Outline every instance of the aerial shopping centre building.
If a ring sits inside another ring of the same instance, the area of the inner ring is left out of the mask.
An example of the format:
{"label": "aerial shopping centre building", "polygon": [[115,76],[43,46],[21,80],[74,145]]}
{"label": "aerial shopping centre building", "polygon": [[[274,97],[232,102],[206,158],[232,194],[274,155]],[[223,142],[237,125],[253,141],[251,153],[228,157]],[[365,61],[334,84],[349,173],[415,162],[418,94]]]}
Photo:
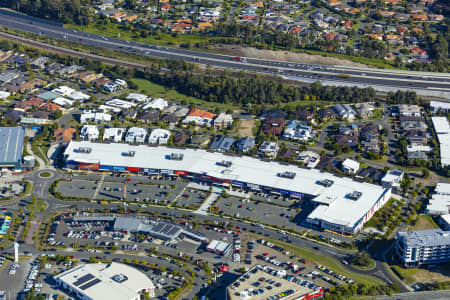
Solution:
{"label": "aerial shopping centre building", "polygon": [[391,195],[391,189],[367,183],[356,182],[349,178],[341,177],[314,169],[306,169],[293,165],[272,161],[266,161],[246,156],[237,156],[203,150],[141,145],[132,145],[121,143],[94,143],[86,141],[71,141],[64,153],[67,168],[77,170],[95,170],[113,172],[128,172],[149,175],[176,176],[199,182],[207,182],[214,185],[226,188],[236,188],[263,192],[312,201],[315,207],[305,221],[316,228],[333,231],[343,234],[355,234],[362,228],[363,224],[371,218],[373,214],[387,202]]}

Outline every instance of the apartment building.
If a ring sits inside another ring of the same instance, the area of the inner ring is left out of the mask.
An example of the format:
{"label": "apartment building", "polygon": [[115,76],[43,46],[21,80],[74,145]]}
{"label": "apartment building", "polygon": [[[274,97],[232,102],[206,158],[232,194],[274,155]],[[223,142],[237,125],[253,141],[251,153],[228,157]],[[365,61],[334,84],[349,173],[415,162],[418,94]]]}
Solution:
{"label": "apartment building", "polygon": [[396,251],[399,258],[403,265],[409,267],[417,266],[421,265],[442,263],[450,261],[450,231],[443,231],[440,229],[433,229],[429,230],[413,231],[399,232],[397,235],[397,240]]}

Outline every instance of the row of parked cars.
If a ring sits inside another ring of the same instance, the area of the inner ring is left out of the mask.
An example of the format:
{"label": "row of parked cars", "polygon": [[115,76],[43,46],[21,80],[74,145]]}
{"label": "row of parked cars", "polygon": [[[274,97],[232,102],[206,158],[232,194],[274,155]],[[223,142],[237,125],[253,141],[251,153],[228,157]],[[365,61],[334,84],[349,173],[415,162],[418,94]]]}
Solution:
{"label": "row of parked cars", "polygon": [[241,259],[240,253],[241,247],[241,241],[239,236],[237,235],[234,236],[233,246],[234,250],[233,252],[232,261],[235,262],[240,263]]}
{"label": "row of parked cars", "polygon": [[320,265],[318,265],[315,267],[323,272],[333,276],[338,279],[348,283],[349,284],[353,284],[354,282],[354,281],[350,279],[343,275],[335,273],[335,272],[324,267]]}
{"label": "row of parked cars", "polygon": [[37,283],[36,280],[38,278],[40,269],[40,265],[37,263],[34,264],[32,264],[30,271],[25,282],[25,286],[24,291],[26,293],[32,289],[34,288],[35,293],[36,291],[38,294],[43,286],[43,283],[39,281]]}

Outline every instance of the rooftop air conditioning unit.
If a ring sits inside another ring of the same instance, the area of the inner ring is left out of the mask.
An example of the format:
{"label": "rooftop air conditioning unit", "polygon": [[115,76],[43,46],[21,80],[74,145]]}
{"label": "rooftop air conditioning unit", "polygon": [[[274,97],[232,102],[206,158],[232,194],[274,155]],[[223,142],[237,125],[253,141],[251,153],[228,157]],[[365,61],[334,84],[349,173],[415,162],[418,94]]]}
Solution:
{"label": "rooftop air conditioning unit", "polygon": [[362,192],[354,191],[348,195],[348,198],[352,200],[357,200],[362,196]]}
{"label": "rooftop air conditioning unit", "polygon": [[279,176],[284,178],[293,179],[295,178],[296,174],[295,172],[291,172],[285,171],[287,172],[280,173]]}
{"label": "rooftop air conditioning unit", "polygon": [[123,156],[131,157],[134,157],[135,155],[135,151],[127,151],[129,152],[125,152],[124,151]]}
{"label": "rooftop air conditioning unit", "polygon": [[170,160],[183,160],[184,154],[180,153],[171,153],[170,158]]}
{"label": "rooftop air conditioning unit", "polygon": [[222,160],[222,161],[218,163],[218,165],[226,167],[229,167],[233,164],[231,163],[233,162],[229,161]]}
{"label": "rooftop air conditioning unit", "polygon": [[91,153],[92,149],[89,147],[79,147],[78,150],[79,153]]}

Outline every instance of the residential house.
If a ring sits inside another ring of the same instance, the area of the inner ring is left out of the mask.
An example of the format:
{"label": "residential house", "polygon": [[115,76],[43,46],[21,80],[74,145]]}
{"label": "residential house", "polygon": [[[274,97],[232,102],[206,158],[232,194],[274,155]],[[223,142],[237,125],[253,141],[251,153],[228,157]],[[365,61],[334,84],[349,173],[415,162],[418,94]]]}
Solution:
{"label": "residential house", "polygon": [[313,127],[303,124],[296,120],[290,120],[286,126],[283,133],[283,138],[293,140],[297,140],[305,142],[311,138],[312,128]]}
{"label": "residential house", "polygon": [[13,109],[15,110],[10,110],[6,112],[3,114],[3,118],[6,119],[6,118],[10,120],[15,123],[18,123],[21,119],[25,113],[22,111],[17,110]]}
{"label": "residential house", "polygon": [[33,96],[28,99],[24,101],[20,102],[15,105],[15,108],[18,109],[25,111],[28,111],[41,106],[44,102],[43,100],[34,96]]}
{"label": "residential house", "polygon": [[28,80],[18,86],[18,87],[21,93],[36,91],[37,89],[42,87],[46,85],[47,83],[46,81],[36,78],[35,78]]}
{"label": "residential house", "polygon": [[229,152],[232,148],[233,145],[235,141],[235,139],[231,137],[228,137],[224,135],[217,135],[211,144],[210,148],[209,149],[214,151],[223,152]]}
{"label": "residential house", "polygon": [[418,117],[414,116],[414,117],[407,116],[403,116],[399,118],[400,124],[400,126],[403,131],[407,131],[413,129],[425,131],[427,128],[427,126],[422,117]]}
{"label": "residential house", "polygon": [[355,147],[359,144],[359,140],[358,136],[352,136],[342,135],[338,135],[340,136],[336,136],[336,144],[343,146],[350,147]]}
{"label": "residential house", "polygon": [[356,179],[366,180],[368,179],[373,182],[377,183],[380,182],[380,181],[384,175],[383,171],[380,170],[372,167],[370,166],[367,167],[360,170],[359,170],[355,176]]}
{"label": "residential house", "polygon": [[337,118],[338,115],[337,114],[332,108],[324,108],[319,111],[320,119],[324,121],[328,121],[328,120]]}
{"label": "residential house", "polygon": [[95,125],[84,125],[81,129],[80,134],[80,138],[84,140],[95,141],[93,140],[98,140],[100,132],[99,131],[98,127]]}
{"label": "residential house", "polygon": [[218,129],[225,128],[231,128],[233,122],[233,118],[231,114],[221,113],[214,119],[214,128]]}
{"label": "residential house", "polygon": [[51,115],[51,113],[46,111],[40,110],[35,111],[31,112],[31,117],[36,119],[40,119],[49,120]]}
{"label": "residential house", "polygon": [[264,134],[271,134],[275,136],[279,136],[281,135],[286,124],[286,120],[282,118],[270,118],[266,119],[263,126],[263,130]]}
{"label": "residential house", "polygon": [[399,105],[399,112],[400,116],[415,117],[420,117],[421,115],[420,107],[417,105],[406,104],[403,104]]}
{"label": "residential house", "polygon": [[248,137],[243,137],[236,142],[235,147],[238,152],[242,153],[246,153],[251,152],[255,145],[255,139]]}
{"label": "residential house", "polygon": [[142,108],[144,110],[151,109],[155,110],[159,110],[161,111],[168,107],[169,105],[167,101],[161,98],[155,98],[150,102],[145,104]]}
{"label": "residential house", "polygon": [[47,65],[49,61],[49,57],[42,56],[38,58],[37,58],[31,62],[30,61],[30,66],[34,69],[44,69],[46,65]]}
{"label": "residential house", "polygon": [[88,84],[94,81],[101,79],[103,76],[103,74],[99,74],[94,72],[89,71],[85,71],[78,74],[76,77],[84,83]]}
{"label": "residential house", "polygon": [[301,162],[305,165],[304,166],[311,169],[316,167],[319,164],[320,160],[320,155],[314,152],[310,151],[302,151],[296,159],[296,161]]}
{"label": "residential house", "polygon": [[373,105],[372,105],[368,103],[360,103],[355,105],[357,111],[359,116],[362,118],[367,118],[371,116],[374,109]]}
{"label": "residential house", "polygon": [[138,143],[144,143],[147,135],[147,130],[146,128],[136,127],[132,127],[130,128],[129,128],[127,134],[126,132],[125,141],[127,143],[131,143],[129,144]]}
{"label": "residential house", "polygon": [[342,163],[342,169],[345,173],[353,175],[356,174],[360,167],[360,163],[359,162],[346,158]]}
{"label": "residential house", "polygon": [[404,176],[404,172],[401,170],[397,169],[393,169],[388,171],[381,180],[381,184],[385,187],[391,187],[395,189],[399,187],[402,180]]}
{"label": "residential house", "polygon": [[53,103],[60,106],[61,107],[70,107],[72,106],[74,101],[67,99],[63,97],[58,97],[52,101]]}
{"label": "residential house", "polygon": [[151,98],[147,96],[142,94],[136,93],[130,93],[126,98],[126,100],[128,100],[132,101],[136,103],[144,103],[148,101]]}
{"label": "residential house", "polygon": [[149,143],[154,144],[167,144],[171,135],[171,133],[169,130],[157,128],[151,131],[149,138]]}
{"label": "residential house", "polygon": [[112,93],[116,92],[123,89],[127,88],[128,85],[127,85],[126,81],[125,81],[121,79],[115,79],[117,80],[107,82],[101,87],[106,91]]}
{"label": "residential house", "polygon": [[8,83],[13,80],[21,76],[22,75],[18,72],[14,71],[5,71],[1,73],[0,74],[0,83]]}
{"label": "residential house", "polygon": [[379,153],[381,149],[380,150],[379,133],[379,127],[374,123],[365,123],[367,124],[363,124],[360,128],[360,134],[359,136],[363,151],[368,152],[370,152]]}
{"label": "residential house", "polygon": [[354,119],[356,116],[357,115],[355,111],[350,105],[346,104],[335,104],[337,105],[333,105],[333,108],[339,117],[343,119]]}
{"label": "residential house", "polygon": [[410,145],[423,145],[427,143],[427,138],[426,133],[424,130],[416,129],[411,129],[404,132],[403,135],[407,140]]}
{"label": "residential house", "polygon": [[161,117],[161,122],[166,123],[167,123],[174,126],[175,125],[178,123],[179,119],[179,117],[174,114],[166,114]]}
{"label": "residential house", "polygon": [[119,99],[112,99],[105,102],[105,105],[115,107],[121,109],[125,109],[127,110],[132,108],[136,106],[136,104],[131,102]]}
{"label": "residential house", "polygon": [[188,136],[182,132],[181,131],[176,133],[175,134],[173,138],[173,143],[176,145],[183,145],[187,142],[188,138]]}
{"label": "residential house", "polygon": [[153,111],[147,110],[149,111],[145,111],[138,114],[136,118],[139,121],[148,124],[156,124],[159,119],[160,115],[159,111]]}
{"label": "residential house", "polygon": [[103,113],[97,112],[92,112],[88,111],[80,115],[80,121],[81,123],[92,122],[98,122],[96,123],[105,122],[110,122],[112,117],[110,114]]}
{"label": "residential house", "polygon": [[126,129],[124,128],[105,128],[104,131],[103,137],[103,141],[111,141],[117,143],[121,142],[126,131]]}
{"label": "residential house", "polygon": [[216,116],[216,114],[198,109],[194,108],[189,113],[185,118],[182,123],[186,125],[192,123],[198,126],[205,126],[209,127],[213,124],[213,120]]}
{"label": "residential house", "polygon": [[211,138],[209,135],[205,134],[199,134],[191,136],[189,143],[190,144],[197,147],[206,147],[209,143],[211,139]]}
{"label": "residential house", "polygon": [[280,147],[278,142],[276,142],[264,141],[258,149],[258,150],[257,154],[262,157],[272,159],[276,157],[278,153]]}
{"label": "residential house", "polygon": [[53,103],[48,102],[48,103],[41,104],[40,109],[46,110],[44,111],[54,112],[58,111],[62,109],[61,106],[58,105]]}

